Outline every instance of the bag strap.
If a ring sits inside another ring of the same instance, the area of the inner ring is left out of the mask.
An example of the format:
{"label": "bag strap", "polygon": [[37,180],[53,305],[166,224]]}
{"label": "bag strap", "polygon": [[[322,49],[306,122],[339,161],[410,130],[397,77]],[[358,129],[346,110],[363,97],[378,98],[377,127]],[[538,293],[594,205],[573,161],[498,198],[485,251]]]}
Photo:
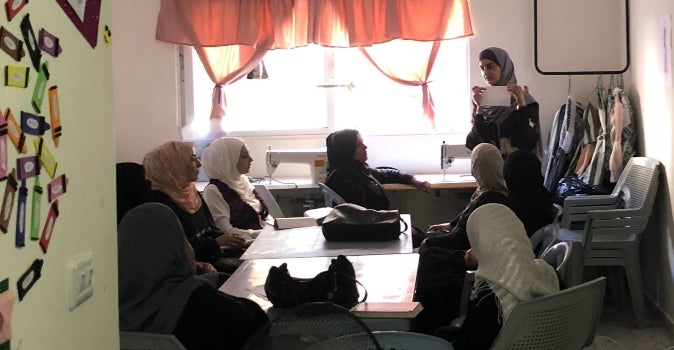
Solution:
{"label": "bag strap", "polygon": [[363,284],[353,277],[352,276],[341,273],[337,271],[333,273],[334,284],[333,284],[335,287],[332,292],[333,294],[336,293],[338,288],[337,283],[336,276],[339,274],[346,277],[362,287],[364,294],[363,299],[357,302],[359,303],[363,302],[367,300],[368,294],[367,290]]}
{"label": "bag strap", "polygon": [[401,215],[399,213],[399,219],[404,225],[404,229],[401,231],[399,232],[403,233],[408,230],[409,227],[407,222],[403,219]]}

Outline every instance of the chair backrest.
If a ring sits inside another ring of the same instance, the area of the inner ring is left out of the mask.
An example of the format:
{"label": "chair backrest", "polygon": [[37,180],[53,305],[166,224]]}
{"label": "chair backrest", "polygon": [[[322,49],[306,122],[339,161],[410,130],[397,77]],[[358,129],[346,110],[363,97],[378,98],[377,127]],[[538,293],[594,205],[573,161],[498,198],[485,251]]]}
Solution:
{"label": "chair backrest", "polygon": [[120,350],[186,350],[184,346],[178,341],[176,337],[170,334],[149,333],[143,332],[132,332],[120,331]]}
{"label": "chair backrest", "polygon": [[269,190],[264,184],[253,184],[255,190],[265,203],[269,211],[270,215],[274,218],[284,218],[285,216],[281,208],[275,198]]}
{"label": "chair backrest", "polygon": [[590,344],[593,340],[602,307],[606,281],[604,276],[561,291],[557,293],[525,301],[515,306],[492,345],[492,350],[509,349],[536,349],[557,350],[580,349]]}
{"label": "chair backrest", "polygon": [[558,235],[559,229],[559,222],[553,222],[538,229],[530,238],[530,240],[535,257],[541,257],[541,255],[553,245]]}
{"label": "chair backrest", "polygon": [[652,158],[644,157],[631,157],[625,167],[613,190],[613,194],[620,194],[624,205],[620,208],[631,209],[639,209],[643,212],[650,212],[658,185],[659,167],[659,161]]}
{"label": "chair backrest", "polygon": [[333,207],[337,205],[342,204],[346,202],[342,197],[329,187],[320,181],[318,184],[321,189],[323,194],[326,207]]}
{"label": "chair backrest", "polygon": [[556,269],[561,276],[565,275],[564,274],[564,269],[571,253],[572,245],[568,242],[560,242],[553,245],[541,254],[540,259],[543,259]]}

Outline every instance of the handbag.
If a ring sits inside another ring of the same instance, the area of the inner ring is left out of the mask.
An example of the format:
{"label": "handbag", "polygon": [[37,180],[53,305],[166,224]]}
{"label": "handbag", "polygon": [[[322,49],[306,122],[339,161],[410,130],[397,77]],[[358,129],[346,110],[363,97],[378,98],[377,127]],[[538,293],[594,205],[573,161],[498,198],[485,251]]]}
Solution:
{"label": "handbag", "polygon": [[278,266],[272,266],[269,271],[265,283],[264,288],[267,298],[275,307],[288,308],[311,302],[332,302],[348,309],[368,298],[366,290],[363,300],[359,301],[358,282],[355,277],[355,271],[351,262],[344,255],[340,255],[332,260],[328,270],[324,271],[309,279],[296,278],[291,276],[285,262]]}
{"label": "handbag", "polygon": [[[408,225],[400,216],[398,210],[378,210],[368,209],[352,203],[344,203],[334,207],[328,215],[323,219],[321,224],[324,237],[328,241],[379,241],[394,240],[398,239],[399,235],[408,229]],[[404,225],[404,229],[401,231],[401,221]]]}

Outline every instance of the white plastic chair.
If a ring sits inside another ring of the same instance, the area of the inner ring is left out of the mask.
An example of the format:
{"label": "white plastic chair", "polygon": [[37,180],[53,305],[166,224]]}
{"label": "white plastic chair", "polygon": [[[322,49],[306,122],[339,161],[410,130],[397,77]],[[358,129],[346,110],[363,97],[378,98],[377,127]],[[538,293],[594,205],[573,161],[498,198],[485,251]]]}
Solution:
{"label": "white plastic chair", "polygon": [[342,204],[346,202],[342,197],[329,187],[323,183],[319,182],[318,185],[321,189],[323,194],[326,207],[333,207],[337,205]]}
{"label": "white plastic chair", "polygon": [[[645,309],[642,286],[639,247],[640,240],[648,222],[658,187],[659,161],[645,157],[632,157],[628,162],[610,195],[594,195],[565,198],[562,222],[558,240],[572,242],[580,247],[574,247],[570,262],[567,267],[569,287],[582,281],[582,266],[624,266],[637,323],[642,324],[645,320]],[[578,222],[584,224],[583,228],[573,225]],[[576,251],[583,252],[579,255]]]}
{"label": "white plastic chair", "polygon": [[557,293],[525,301],[515,306],[508,319],[497,336],[491,348],[492,350],[511,349],[519,349],[523,350],[532,349],[560,350],[581,349],[585,346],[589,346],[593,341],[597,325],[600,318],[606,282],[606,277],[600,277],[594,280],[563,290]]}
{"label": "white plastic chair", "polygon": [[255,190],[258,194],[264,201],[269,211],[269,214],[274,218],[284,218],[285,216],[282,210],[274,197],[264,184],[253,184]]}

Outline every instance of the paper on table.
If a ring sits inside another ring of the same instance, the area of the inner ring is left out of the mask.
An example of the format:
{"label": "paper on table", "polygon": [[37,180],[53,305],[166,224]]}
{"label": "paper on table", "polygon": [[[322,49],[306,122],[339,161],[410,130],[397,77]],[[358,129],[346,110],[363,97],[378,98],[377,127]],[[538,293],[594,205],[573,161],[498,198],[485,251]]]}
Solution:
{"label": "paper on table", "polygon": [[511,94],[507,90],[507,86],[487,86],[483,92],[481,97],[480,104],[482,106],[510,106]]}

